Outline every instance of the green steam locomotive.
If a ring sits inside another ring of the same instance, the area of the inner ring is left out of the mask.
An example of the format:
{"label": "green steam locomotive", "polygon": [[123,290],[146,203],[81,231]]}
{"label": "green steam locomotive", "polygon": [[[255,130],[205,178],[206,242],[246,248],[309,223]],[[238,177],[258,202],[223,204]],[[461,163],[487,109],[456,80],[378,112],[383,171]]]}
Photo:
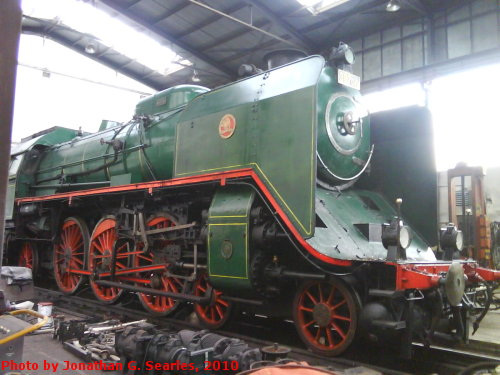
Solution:
{"label": "green steam locomotive", "polygon": [[125,292],[136,293],[144,308],[155,315],[170,315],[181,303],[191,303],[202,325],[219,329],[237,310],[294,320],[299,335],[312,350],[327,355],[340,355],[357,336],[373,340],[397,340],[407,356],[413,339],[430,340],[442,326],[455,337],[466,339],[469,333],[466,327],[471,318],[477,325],[488,308],[477,314],[476,287],[499,278],[498,272],[478,267],[473,261],[453,260],[461,246],[461,233],[453,225],[441,230],[442,261],[428,245],[437,245],[436,184],[429,114],[418,107],[370,117],[359,92],[359,78],[351,73],[354,54],[345,44],[334,50],[327,59],[321,56],[300,57],[293,51],[273,52],[264,71],[245,65],[246,78],[212,90],[192,85],[176,86],[140,101],[130,123],[103,122],[98,133],[87,134],[64,128],[53,128],[27,138],[12,151],[7,206],[6,258],[12,263],[31,267],[35,274],[49,268],[60,290],[71,295],[88,281],[98,301],[114,304]]}

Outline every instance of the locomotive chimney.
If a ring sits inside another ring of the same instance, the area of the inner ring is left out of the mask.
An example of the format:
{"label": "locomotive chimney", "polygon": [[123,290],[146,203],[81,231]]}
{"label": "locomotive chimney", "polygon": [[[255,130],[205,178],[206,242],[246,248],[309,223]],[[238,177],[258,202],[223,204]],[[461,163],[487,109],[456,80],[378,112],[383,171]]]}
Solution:
{"label": "locomotive chimney", "polygon": [[278,50],[270,52],[265,55],[263,59],[267,66],[267,69],[271,69],[293,62],[301,59],[308,56],[305,52],[297,49],[281,49],[283,50]]}

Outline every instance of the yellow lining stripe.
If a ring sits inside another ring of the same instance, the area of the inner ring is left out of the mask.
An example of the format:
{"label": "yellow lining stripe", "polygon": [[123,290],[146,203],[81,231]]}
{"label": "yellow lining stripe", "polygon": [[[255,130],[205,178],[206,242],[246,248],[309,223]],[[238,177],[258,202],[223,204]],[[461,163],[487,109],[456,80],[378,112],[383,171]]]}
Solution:
{"label": "yellow lining stripe", "polygon": [[223,275],[219,275],[211,274],[208,276],[213,277],[229,278],[236,279],[241,279],[248,280],[248,277],[229,276]]}
{"label": "yellow lining stripe", "polygon": [[[175,130],[176,144],[174,166],[174,176],[179,176],[195,174],[205,172],[219,171],[224,169],[237,168],[248,166],[255,166],[286,208],[306,234],[308,235],[312,233],[312,223],[313,217],[311,216],[309,224],[309,229],[306,229],[303,223],[298,219],[296,215],[283,198],[260,167],[256,162],[252,162],[245,164],[236,165],[213,168],[195,171],[191,172],[177,173],[177,161],[179,134],[177,130],[182,125],[180,122]],[[316,118],[315,116],[316,112],[314,111],[316,100],[316,89],[312,96],[312,106],[311,137],[311,170],[310,193],[310,212],[313,213],[314,195],[314,188],[315,184],[314,177],[314,167],[315,151],[314,147]],[[187,124],[187,122],[183,123],[183,124]]]}
{"label": "yellow lining stripe", "polygon": [[246,215],[235,215],[233,216],[209,216],[209,220],[211,218],[245,218],[248,216]]}
{"label": "yellow lining stripe", "polygon": [[[209,216],[209,219],[214,218],[245,218],[249,217],[249,214],[251,206],[253,202],[254,195],[252,191],[252,195],[250,196],[246,210],[246,214],[244,215],[227,215],[213,216]],[[212,201],[211,205],[214,205],[214,203],[216,200],[217,195],[215,195],[213,200]]]}
{"label": "yellow lining stripe", "polygon": [[210,223],[209,226],[217,226],[234,225],[245,225],[248,223]]}
{"label": "yellow lining stripe", "polygon": [[[191,172],[179,173],[175,174],[178,176],[193,174],[204,172],[216,171],[224,169],[234,168],[238,168],[255,164],[257,163],[250,162],[252,163],[245,164],[235,165],[220,167],[207,169],[199,170]],[[177,160],[177,155],[176,158]]]}
{"label": "yellow lining stripe", "polygon": [[[204,170],[194,171],[196,172],[181,173],[177,174],[178,176],[182,175],[193,174],[212,171],[216,170],[220,170],[230,168],[238,168],[242,167],[255,166],[259,172],[265,180],[285,206],[292,215],[296,222],[299,224],[306,234],[311,234],[312,230],[311,229],[312,223],[310,223],[309,230],[306,229],[302,223],[297,217],[293,211],[286,202],[262,170],[257,163],[252,162],[252,163],[223,167]],[[312,212],[313,193],[312,190],[312,184],[311,186],[311,197],[310,208]],[[312,170],[311,174],[312,178],[314,176],[314,172]]]}

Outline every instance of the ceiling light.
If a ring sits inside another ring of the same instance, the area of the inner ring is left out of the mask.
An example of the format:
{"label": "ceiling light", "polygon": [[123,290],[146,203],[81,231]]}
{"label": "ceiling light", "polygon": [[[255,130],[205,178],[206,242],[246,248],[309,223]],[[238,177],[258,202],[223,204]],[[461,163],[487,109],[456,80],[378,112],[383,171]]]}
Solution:
{"label": "ceiling light", "polygon": [[315,7],[315,13],[318,14],[325,11],[338,6],[348,1],[349,0],[325,0],[318,4],[320,5]]}
{"label": "ceiling light", "polygon": [[[22,0],[23,13],[36,18],[54,19],[57,26],[62,24],[89,36],[79,43],[81,51],[89,57],[93,57],[101,52],[102,48],[110,48],[134,60],[163,75],[171,74],[182,69],[181,65],[171,63],[172,60],[180,61],[185,65],[192,65],[192,63],[179,56],[167,45],[159,42],[147,31],[138,32],[137,28],[133,27],[121,17],[113,15],[103,8],[97,6],[99,2],[95,0],[52,0],[48,1],[32,0]],[[89,43],[94,46],[86,48]],[[168,73],[164,72],[168,68]]]}
{"label": "ceiling light", "polygon": [[194,68],[193,70],[193,74],[191,78],[192,81],[195,82],[200,82],[201,80],[198,75],[197,71]]}
{"label": "ceiling light", "polygon": [[398,0],[391,0],[387,3],[386,7],[386,11],[390,12],[394,12],[398,11],[401,7],[401,6]]}
{"label": "ceiling light", "polygon": [[94,43],[90,42],[85,46],[85,52],[88,54],[95,54],[97,51],[97,47]]}
{"label": "ceiling light", "polygon": [[328,10],[338,6],[350,0],[298,0],[302,5],[314,15],[316,15],[320,13]]}

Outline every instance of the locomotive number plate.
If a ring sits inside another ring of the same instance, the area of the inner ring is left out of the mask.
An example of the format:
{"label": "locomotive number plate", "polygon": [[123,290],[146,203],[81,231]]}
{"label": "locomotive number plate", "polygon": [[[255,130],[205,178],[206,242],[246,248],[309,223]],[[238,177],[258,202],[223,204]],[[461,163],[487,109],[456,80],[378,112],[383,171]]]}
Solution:
{"label": "locomotive number plate", "polygon": [[353,88],[357,90],[360,90],[360,77],[349,72],[339,69],[338,70],[338,83]]}

